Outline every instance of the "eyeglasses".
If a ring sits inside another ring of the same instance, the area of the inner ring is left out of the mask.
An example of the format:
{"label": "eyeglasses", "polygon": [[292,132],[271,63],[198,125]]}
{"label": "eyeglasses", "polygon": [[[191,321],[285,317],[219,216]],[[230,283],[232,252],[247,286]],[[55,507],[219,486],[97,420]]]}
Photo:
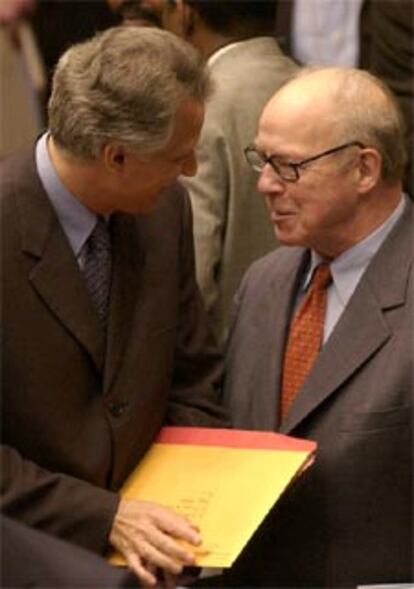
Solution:
{"label": "eyeglasses", "polygon": [[253,146],[249,146],[243,150],[247,161],[254,170],[261,173],[266,164],[270,164],[273,169],[280,178],[287,182],[297,182],[300,177],[300,169],[304,166],[321,158],[338,152],[348,147],[357,146],[361,148],[366,147],[358,141],[352,141],[338,146],[298,162],[282,162],[274,155],[267,156],[262,152],[258,150]]}

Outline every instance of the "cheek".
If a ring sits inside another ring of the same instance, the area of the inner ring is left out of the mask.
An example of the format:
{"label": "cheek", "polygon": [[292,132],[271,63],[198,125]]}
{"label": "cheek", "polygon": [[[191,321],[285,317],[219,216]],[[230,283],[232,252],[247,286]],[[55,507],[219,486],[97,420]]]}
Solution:
{"label": "cheek", "polygon": [[147,170],[144,170],[144,173],[140,177],[136,179],[137,183],[137,188],[141,186],[147,188],[148,190],[155,189],[160,186],[164,186],[169,183],[170,178],[167,170],[162,166],[154,167],[150,166]]}
{"label": "cheek", "polygon": [[320,229],[330,229],[341,226],[344,223],[353,215],[353,208],[352,204],[346,197],[346,195],[339,193],[334,189],[331,191],[320,192],[317,199],[310,201],[304,205],[303,214],[303,222],[305,226]]}
{"label": "cheek", "polygon": [[264,197],[265,204],[269,213],[272,211],[272,201],[273,199],[266,195]]}

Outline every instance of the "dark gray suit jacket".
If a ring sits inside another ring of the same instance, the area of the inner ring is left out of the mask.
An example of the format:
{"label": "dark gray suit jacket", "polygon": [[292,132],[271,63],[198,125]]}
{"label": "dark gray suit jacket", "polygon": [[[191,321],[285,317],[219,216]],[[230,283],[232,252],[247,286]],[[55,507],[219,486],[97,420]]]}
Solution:
{"label": "dark gray suit jacket", "polygon": [[95,310],[70,247],[35,171],[33,152],[6,161],[1,168],[2,242],[2,407],[3,411],[2,500],[6,514],[102,553],[106,548],[108,534],[118,502],[117,492],[131,470],[143,456],[162,424],[223,425],[223,414],[213,384],[221,373],[221,361],[206,325],[204,311],[194,276],[194,262],[189,199],[178,183],[163,194],[156,212],[147,216],[115,215],[113,221],[113,275],[107,345]]}
{"label": "dark gray suit jacket", "polygon": [[359,584],[413,581],[413,387],[413,260],[414,254],[413,205],[408,201],[404,214],[371,262],[342,316],[323,348],[312,371],[283,422],[277,423],[283,352],[294,295],[309,254],[300,248],[283,248],[255,263],[246,275],[238,294],[236,316],[227,356],[225,398],[237,428],[273,430],[318,441],[316,463],[300,477],[282,498],[237,562],[227,581],[232,586],[312,587],[350,587]]}

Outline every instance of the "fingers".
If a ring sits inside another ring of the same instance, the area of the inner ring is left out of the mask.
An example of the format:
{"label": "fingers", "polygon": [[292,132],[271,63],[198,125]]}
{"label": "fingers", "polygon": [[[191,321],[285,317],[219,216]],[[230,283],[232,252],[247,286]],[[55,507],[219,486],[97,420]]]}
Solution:
{"label": "fingers", "polygon": [[185,541],[192,545],[197,546],[201,543],[201,537],[199,528],[184,516],[176,513],[159,505],[160,509],[153,513],[154,521],[158,528],[162,530],[171,537]]}
{"label": "fingers", "polygon": [[157,570],[169,571],[170,574],[177,575],[182,571],[183,564],[165,555],[148,542],[143,540],[138,544],[133,542],[129,543],[125,542],[121,547],[117,547],[123,555],[127,562],[129,567],[133,570],[141,582],[145,587],[153,587],[157,582]]}
{"label": "fingers", "polygon": [[149,564],[144,562],[138,554],[130,553],[128,559],[128,565],[136,575],[140,581],[143,587],[152,587],[156,585],[157,581],[156,572],[156,568]]}
{"label": "fingers", "polygon": [[[155,570],[157,566],[171,575],[178,575],[182,572],[183,566],[194,564],[195,557],[191,550],[178,542],[184,541],[191,545],[196,546],[201,543],[200,531],[187,518],[159,505],[148,502],[121,500],[115,517],[110,535],[110,543],[121,552],[144,586],[150,587],[155,585],[157,581]],[[170,578],[168,583],[172,583]]]}
{"label": "fingers", "polygon": [[185,564],[194,562],[194,557],[192,553],[185,550],[174,540],[154,529],[149,532],[147,538],[141,540],[139,548],[140,555],[147,561],[173,574],[179,574]]}

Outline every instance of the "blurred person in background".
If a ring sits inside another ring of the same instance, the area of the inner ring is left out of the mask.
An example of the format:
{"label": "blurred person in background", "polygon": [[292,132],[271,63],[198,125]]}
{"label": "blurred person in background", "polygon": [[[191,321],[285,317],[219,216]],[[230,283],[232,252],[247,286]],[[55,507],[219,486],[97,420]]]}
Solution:
{"label": "blurred person in background", "polygon": [[243,149],[253,139],[259,114],[269,98],[296,70],[294,63],[282,53],[273,35],[273,22],[277,2],[270,0],[164,0],[162,19],[164,28],[175,33],[198,49],[207,61],[215,87],[215,92],[207,104],[205,120],[197,150],[198,169],[195,177],[182,179],[190,194],[194,215],[194,230],[197,277],[208,311],[221,343],[225,341],[231,302],[243,273],[251,262],[276,246],[264,204],[256,188],[256,177],[245,161]]}
{"label": "blurred person in background", "polygon": [[127,25],[146,26],[162,26],[162,12],[163,0],[107,0],[108,4],[114,13],[119,16],[123,24]]}
{"label": "blurred person in background", "polygon": [[31,18],[31,22],[38,46],[45,66],[47,79],[46,98],[44,105],[45,121],[47,117],[46,108],[51,89],[51,82],[54,69],[61,55],[72,45],[88,38],[95,34],[119,23],[119,18],[112,13],[105,0],[37,0],[36,7]]}
{"label": "blurred person in background", "polygon": [[[251,141],[260,111],[273,93],[296,69],[294,63],[282,53],[274,37],[273,24],[277,2],[273,0],[108,0],[124,17],[124,24],[156,24],[186,40],[199,50],[207,62],[216,90],[206,105],[206,116],[197,150],[198,170],[194,177],[181,179],[189,191],[193,209],[197,277],[211,321],[221,344],[225,343],[231,301],[244,271],[253,260],[275,247],[274,238],[264,205],[256,190],[254,174],[244,160],[243,147]],[[151,22],[142,19],[152,13]]]}
{"label": "blurred person in background", "polygon": [[6,157],[34,140],[41,130],[44,124],[43,113],[43,102],[46,89],[46,76],[42,59],[29,19],[36,7],[35,0],[1,0],[0,5],[0,159]]}
{"label": "blurred person in background", "polygon": [[414,88],[414,3],[410,0],[370,0],[367,5],[371,30],[373,33],[370,38],[370,42],[361,57],[361,67],[367,69],[384,80],[394,92],[404,117],[406,127],[405,132],[405,138],[406,150],[408,155],[404,178],[404,189],[414,198],[413,132],[414,106],[413,92]]}

